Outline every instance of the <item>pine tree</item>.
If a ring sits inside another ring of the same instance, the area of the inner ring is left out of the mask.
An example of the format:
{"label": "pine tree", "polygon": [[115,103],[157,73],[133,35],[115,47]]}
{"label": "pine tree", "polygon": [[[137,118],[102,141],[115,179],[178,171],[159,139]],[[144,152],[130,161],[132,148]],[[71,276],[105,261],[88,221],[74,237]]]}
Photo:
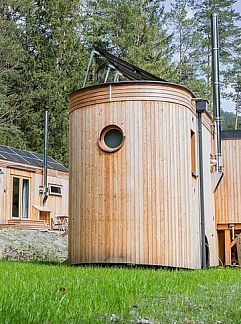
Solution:
{"label": "pine tree", "polygon": [[21,108],[21,104],[17,99],[21,91],[19,86],[21,82],[21,72],[24,66],[25,52],[19,40],[20,34],[19,28],[17,28],[17,21],[21,22],[22,16],[22,11],[17,9],[19,4],[18,1],[6,1],[2,0],[0,4],[0,29],[1,33],[0,42],[0,142],[9,145],[17,145],[24,148],[25,146],[24,136],[20,128],[16,125],[16,121],[22,117]]}
{"label": "pine tree", "polygon": [[168,34],[164,26],[164,14],[163,1],[151,0],[100,0],[86,1],[86,6],[84,10],[83,33],[85,40],[85,44],[88,48],[95,44],[110,51],[114,54],[149,71],[163,78],[169,79],[172,74],[172,67],[170,60],[172,55],[171,38]]}
{"label": "pine tree", "polygon": [[[79,0],[67,2],[63,0],[54,0],[52,1],[42,0],[40,4],[39,1],[27,0],[18,1],[18,3],[6,0],[1,11],[5,22],[12,24],[17,32],[16,42],[23,52],[21,55],[21,66],[13,67],[13,72],[8,72],[6,86],[13,97],[11,101],[13,105],[17,105],[19,118],[14,119],[14,126],[24,133],[24,143],[28,149],[33,150],[42,151],[43,143],[44,115],[45,109],[48,109],[50,114],[49,135],[49,153],[58,160],[63,163],[67,163],[68,124],[67,113],[67,97],[70,92],[81,86],[84,70],[83,66],[82,47],[80,42],[78,33],[79,15]],[[7,92],[3,88],[2,95],[6,97]],[[11,75],[14,76],[12,84],[10,81]]]}
{"label": "pine tree", "polygon": [[198,62],[197,49],[199,46],[200,32],[196,27],[196,23],[194,19],[188,17],[189,4],[189,0],[177,0],[171,4],[171,9],[169,13],[167,13],[167,23],[171,26],[172,34],[172,39],[173,45],[175,52],[175,58],[177,65],[175,81],[190,88],[197,96],[204,97],[206,96],[205,89],[205,83],[199,72],[199,66]]}
{"label": "pine tree", "polygon": [[[221,80],[225,80],[224,78],[225,74],[229,74],[228,70],[232,69],[233,62],[240,45],[240,29],[237,25],[237,21],[240,20],[240,15],[234,10],[233,6],[236,2],[236,0],[228,0],[224,1],[214,0],[198,0],[192,2],[195,13],[194,17],[196,20],[198,28],[200,32],[200,39],[201,49],[199,52],[199,61],[201,73],[204,75],[208,86],[208,99],[211,101],[212,92],[211,87],[211,26],[210,22],[212,13],[217,13],[219,16],[219,30],[220,52],[220,66]],[[226,85],[223,82],[223,91]]]}

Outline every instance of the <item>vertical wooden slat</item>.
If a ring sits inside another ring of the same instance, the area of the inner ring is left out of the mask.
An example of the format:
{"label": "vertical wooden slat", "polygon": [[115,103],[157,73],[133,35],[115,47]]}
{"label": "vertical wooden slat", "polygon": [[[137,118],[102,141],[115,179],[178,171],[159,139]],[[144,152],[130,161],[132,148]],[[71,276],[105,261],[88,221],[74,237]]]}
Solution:
{"label": "vertical wooden slat", "polygon": [[225,264],[227,265],[231,265],[231,253],[230,244],[231,246],[230,230],[225,230]]}
{"label": "vertical wooden slat", "polygon": [[216,191],[215,197],[217,224],[241,223],[241,205],[240,201],[241,187],[241,183],[238,177],[241,171],[241,153],[240,155],[241,147],[241,139],[226,139],[222,141],[222,150],[224,158],[224,167],[223,169],[224,175],[222,180]]}

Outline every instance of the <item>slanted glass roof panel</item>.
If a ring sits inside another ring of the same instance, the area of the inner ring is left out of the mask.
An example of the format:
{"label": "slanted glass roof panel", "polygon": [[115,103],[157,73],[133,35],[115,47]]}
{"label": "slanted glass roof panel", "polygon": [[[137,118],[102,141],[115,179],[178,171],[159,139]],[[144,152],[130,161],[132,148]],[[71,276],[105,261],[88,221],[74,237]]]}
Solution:
{"label": "slanted glass roof panel", "polygon": [[53,162],[56,163],[56,161],[52,158],[49,156],[48,155],[48,160],[49,162]]}
{"label": "slanted glass roof panel", "polygon": [[48,166],[54,169],[56,168],[58,164],[57,163],[49,162],[49,159],[48,161]]}
{"label": "slanted glass roof panel", "polygon": [[11,155],[13,154],[11,154],[7,152],[7,153],[2,152],[0,153],[4,158],[6,160],[15,161],[14,157]]}
{"label": "slanted glass roof panel", "polygon": [[98,69],[98,77],[96,81],[99,83],[114,82],[130,80],[143,80],[163,82],[167,82],[167,81],[149,72],[142,69],[137,66],[122,59],[112,54],[101,48],[94,46],[90,56],[90,58],[84,80],[83,87],[88,85],[90,70],[93,69],[92,63],[93,64],[93,59],[102,60],[100,72]]}
{"label": "slanted glass roof panel", "polygon": [[0,145],[0,152],[6,153],[4,152],[8,153],[12,153],[12,150],[6,146],[7,147]]}
{"label": "slanted glass roof panel", "polygon": [[28,160],[27,160],[18,154],[10,154],[8,155],[10,160],[15,161],[20,163],[29,164]]}
{"label": "slanted glass roof panel", "polygon": [[39,153],[31,152],[32,156],[32,158],[37,158],[38,159],[43,160],[44,155]]}
{"label": "slanted glass roof panel", "polygon": [[[36,166],[41,167],[43,167],[44,163],[43,158],[43,154],[36,153],[9,147],[2,145],[0,145],[0,159],[8,160],[11,161],[24,164]],[[49,168],[66,172],[69,170],[63,166],[60,164],[52,158],[48,156],[48,163],[47,163]]]}
{"label": "slanted glass roof panel", "polygon": [[94,47],[95,52],[102,56],[107,62],[113,66],[120,72],[129,80],[147,80],[158,81],[167,82],[167,81],[142,69],[137,66],[126,61],[114,55],[99,47],[95,46]]}
{"label": "slanted glass roof panel", "polygon": [[5,156],[1,154],[1,151],[0,153],[0,159],[2,159],[6,160],[6,157]]}
{"label": "slanted glass roof panel", "polygon": [[38,159],[30,158],[29,160],[30,164],[38,166],[43,166],[43,161],[42,161]]}

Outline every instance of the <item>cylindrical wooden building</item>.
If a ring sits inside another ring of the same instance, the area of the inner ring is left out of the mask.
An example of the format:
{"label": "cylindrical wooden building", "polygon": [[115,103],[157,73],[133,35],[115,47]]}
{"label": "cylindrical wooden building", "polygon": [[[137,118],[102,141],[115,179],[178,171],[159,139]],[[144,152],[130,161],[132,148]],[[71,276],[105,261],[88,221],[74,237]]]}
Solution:
{"label": "cylindrical wooden building", "polygon": [[[80,89],[70,95],[69,111],[70,123],[70,190],[69,259],[71,264],[88,263],[125,263],[194,268],[201,268],[200,239],[199,180],[198,176],[197,123],[196,106],[192,93],[182,86],[161,82],[140,81],[142,82],[126,82],[98,85]],[[210,265],[217,264],[216,239],[214,217],[214,202],[211,187],[211,179],[209,158],[212,151],[212,121],[206,112],[203,116],[203,140],[205,141],[203,162],[204,168],[204,178],[207,185],[205,190],[206,234],[210,250]]]}

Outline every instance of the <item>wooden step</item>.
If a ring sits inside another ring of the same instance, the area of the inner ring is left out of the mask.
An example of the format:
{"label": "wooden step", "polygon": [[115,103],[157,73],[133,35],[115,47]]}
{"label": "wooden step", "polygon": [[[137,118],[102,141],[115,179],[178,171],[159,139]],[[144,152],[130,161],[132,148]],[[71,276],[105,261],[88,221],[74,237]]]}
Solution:
{"label": "wooden step", "polygon": [[2,223],[0,223],[0,229],[10,228],[14,227],[14,224]]}
{"label": "wooden step", "polygon": [[44,224],[44,221],[42,220],[35,220],[25,219],[27,220],[23,219],[10,219],[9,221],[8,219],[8,224],[37,224],[35,225],[40,224]]}
{"label": "wooden step", "polygon": [[17,228],[19,229],[23,228],[21,229],[49,229],[49,228],[45,223],[43,220],[27,220],[19,219],[21,220],[15,219],[17,220],[12,219],[10,221],[9,219],[7,224],[11,227]]}

